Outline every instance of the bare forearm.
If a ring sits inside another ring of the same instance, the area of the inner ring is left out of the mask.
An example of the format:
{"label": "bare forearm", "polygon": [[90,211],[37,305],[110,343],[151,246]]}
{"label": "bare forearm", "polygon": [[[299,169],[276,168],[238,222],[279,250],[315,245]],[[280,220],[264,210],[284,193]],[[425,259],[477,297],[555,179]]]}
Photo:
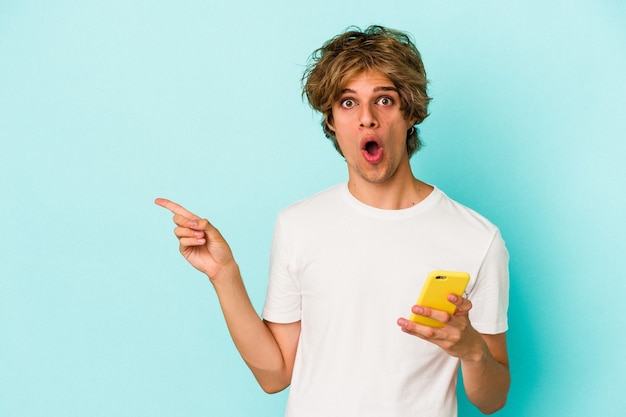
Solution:
{"label": "bare forearm", "polygon": [[[160,198],[155,200],[156,204],[169,210],[174,214],[174,223],[178,226],[173,230],[179,241],[179,251],[191,265],[208,276],[218,295],[225,319],[235,345],[264,390],[271,392],[277,392],[289,385],[299,333],[299,324],[277,326],[264,323],[254,309],[246,291],[240,273],[229,246],[221,234],[207,219],[203,219],[170,200]],[[285,352],[288,348],[289,361],[285,361]]]}
{"label": "bare forearm", "polygon": [[482,352],[471,359],[462,360],[461,363],[464,385],[467,397],[471,402],[485,414],[490,414],[495,412],[505,406],[510,384],[510,373],[508,368],[508,364],[504,364],[497,361],[491,353],[486,344],[482,343]]}
{"label": "bare forearm", "polygon": [[225,276],[213,281],[228,328],[235,345],[246,363],[265,392],[277,392],[287,387],[290,382],[291,372],[285,364],[280,348],[274,336],[265,323],[257,314],[249,298],[236,264]]}

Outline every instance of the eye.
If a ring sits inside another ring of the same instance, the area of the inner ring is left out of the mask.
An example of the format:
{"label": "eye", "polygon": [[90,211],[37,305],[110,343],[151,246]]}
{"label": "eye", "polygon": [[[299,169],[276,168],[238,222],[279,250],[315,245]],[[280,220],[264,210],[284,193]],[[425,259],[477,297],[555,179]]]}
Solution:
{"label": "eye", "polygon": [[353,99],[347,98],[342,100],[341,101],[340,103],[341,107],[348,109],[353,108],[356,104],[356,103]]}
{"label": "eye", "polygon": [[394,104],[394,100],[391,97],[387,96],[382,96],[384,97],[380,97],[376,102],[378,104],[384,106],[390,106]]}

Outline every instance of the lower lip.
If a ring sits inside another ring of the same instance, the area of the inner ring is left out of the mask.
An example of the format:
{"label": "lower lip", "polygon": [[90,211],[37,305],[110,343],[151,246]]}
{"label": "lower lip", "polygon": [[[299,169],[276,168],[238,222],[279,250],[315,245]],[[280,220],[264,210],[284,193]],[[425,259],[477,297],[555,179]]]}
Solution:
{"label": "lower lip", "polygon": [[382,161],[382,153],[383,155],[382,149],[379,149],[377,153],[373,155],[372,155],[365,150],[362,151],[364,157],[367,162],[372,164],[376,164]]}

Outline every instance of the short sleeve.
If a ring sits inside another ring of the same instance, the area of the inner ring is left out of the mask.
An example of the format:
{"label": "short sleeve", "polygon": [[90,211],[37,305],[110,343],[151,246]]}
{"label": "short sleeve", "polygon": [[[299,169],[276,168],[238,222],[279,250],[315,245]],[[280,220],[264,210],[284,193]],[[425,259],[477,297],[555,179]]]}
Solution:
{"label": "short sleeve", "polygon": [[509,282],[509,254],[504,241],[498,230],[494,235],[477,275],[476,283],[470,291],[468,297],[473,306],[469,313],[470,320],[474,328],[482,334],[497,334],[505,332],[508,328]]}
{"label": "short sleeve", "polygon": [[276,222],[272,242],[270,256],[269,279],[265,302],[262,314],[263,318],[268,321],[278,323],[291,323],[301,320],[301,295],[300,286],[296,276],[292,251],[293,245],[286,232],[289,228],[285,226],[285,219],[281,213]]}

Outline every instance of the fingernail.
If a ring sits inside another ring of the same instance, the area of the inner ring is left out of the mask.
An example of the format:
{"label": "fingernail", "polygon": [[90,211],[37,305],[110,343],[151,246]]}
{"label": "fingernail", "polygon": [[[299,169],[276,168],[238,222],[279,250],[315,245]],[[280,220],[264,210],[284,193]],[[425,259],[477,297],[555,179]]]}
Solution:
{"label": "fingernail", "polygon": [[423,312],[423,308],[420,306],[414,306],[412,310],[414,312],[412,313],[418,314],[422,314]]}
{"label": "fingernail", "polygon": [[457,296],[453,294],[451,294],[448,296],[448,300],[451,302],[456,302],[457,300]]}

